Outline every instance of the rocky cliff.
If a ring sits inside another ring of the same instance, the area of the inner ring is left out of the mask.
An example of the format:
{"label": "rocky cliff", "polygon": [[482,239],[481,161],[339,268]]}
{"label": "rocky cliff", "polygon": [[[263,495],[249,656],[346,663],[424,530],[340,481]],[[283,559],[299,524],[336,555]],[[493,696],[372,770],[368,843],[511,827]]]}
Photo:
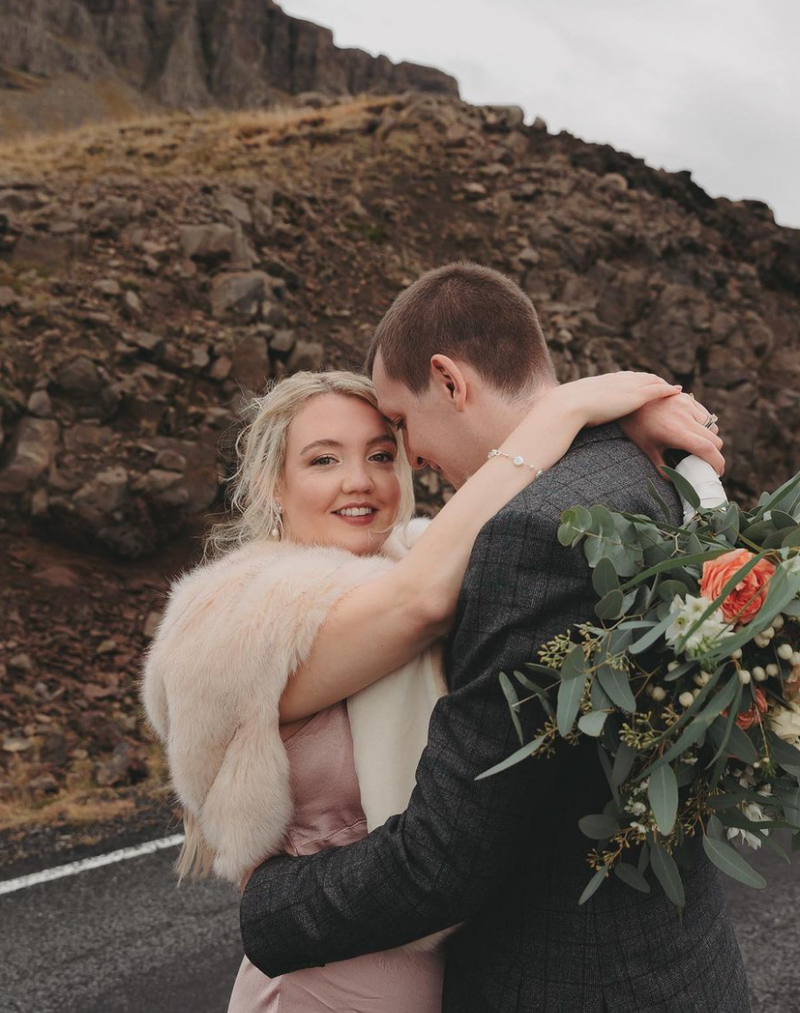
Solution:
{"label": "rocky cliff", "polygon": [[[409,93],[284,112],[180,114],[0,148],[0,808],[47,796],[69,798],[95,784],[119,789],[146,775],[147,746],[134,688],[142,652],[158,618],[168,578],[197,557],[203,522],[222,509],[240,400],[272,378],[303,367],[360,366],[371,330],[396,294],[425,269],[456,258],[474,259],[505,271],[533,296],[563,380],[604,369],[644,367],[681,382],[719,414],[729,462],[728,489],[746,498],[785,479],[800,463],[800,233],[776,226],[765,204],[710,199],[686,174],[668,175],[622,153],[524,124],[518,108],[473,108],[450,96]],[[434,505],[442,492],[435,474],[418,486],[422,508]]]}
{"label": "rocky cliff", "polygon": [[455,80],[441,71],[408,63],[394,64],[383,56],[375,58],[360,50],[336,48],[329,29],[287,16],[273,0],[0,0],[0,132],[8,135],[28,129],[73,126],[86,121],[157,108],[242,108],[268,105],[292,95],[316,91],[323,96],[414,90],[459,94]]}

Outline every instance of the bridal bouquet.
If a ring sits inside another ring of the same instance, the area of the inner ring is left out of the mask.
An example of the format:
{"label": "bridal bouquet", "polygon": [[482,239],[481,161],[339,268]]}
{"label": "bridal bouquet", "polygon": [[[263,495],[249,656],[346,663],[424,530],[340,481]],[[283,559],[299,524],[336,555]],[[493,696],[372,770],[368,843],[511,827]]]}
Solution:
{"label": "bridal bouquet", "polygon": [[649,892],[648,865],[674,905],[683,907],[682,850],[688,838],[700,834],[708,859],[737,881],[759,888],[767,885],[733,844],[770,847],[788,861],[788,855],[769,832],[778,827],[792,830],[792,850],[800,849],[800,473],[771,495],[763,494],[755,511],[744,511],[735,503],[704,510],[694,489],[679,473],[667,469],[681,494],[697,512],[692,520],[680,527],[638,515],[615,513],[602,506],[564,511],[558,537],[563,546],[583,545],[599,600],[595,608],[598,621],[581,624],[544,645],[537,660],[500,679],[521,742],[520,706],[539,699],[545,718],[536,738],[480,777],[490,776],[534,754],[548,755],[559,736],[576,743],[580,735],[595,737],[612,798],[603,812],[584,815],[579,824],[583,834],[597,842],[588,859],[594,873],[580,899],[583,904],[611,873],[636,890]]}

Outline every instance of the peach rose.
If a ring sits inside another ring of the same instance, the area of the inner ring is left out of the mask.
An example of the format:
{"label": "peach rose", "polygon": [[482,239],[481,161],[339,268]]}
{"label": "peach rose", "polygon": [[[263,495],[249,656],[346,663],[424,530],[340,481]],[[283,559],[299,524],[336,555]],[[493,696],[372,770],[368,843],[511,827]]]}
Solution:
{"label": "peach rose", "polygon": [[736,723],[742,730],[748,730],[754,723],[761,723],[761,716],[767,713],[768,707],[768,703],[765,694],[760,688],[756,688],[754,692],[755,698],[755,703],[746,711],[738,715]]}
{"label": "peach rose", "polygon": [[[724,619],[729,622],[734,621],[740,625],[747,623],[755,617],[763,605],[767,586],[775,571],[775,566],[763,558],[736,586],[723,602],[721,607]],[[754,554],[744,549],[738,549],[726,553],[704,563],[700,589],[701,595],[711,601],[715,600],[731,577],[751,559]]]}

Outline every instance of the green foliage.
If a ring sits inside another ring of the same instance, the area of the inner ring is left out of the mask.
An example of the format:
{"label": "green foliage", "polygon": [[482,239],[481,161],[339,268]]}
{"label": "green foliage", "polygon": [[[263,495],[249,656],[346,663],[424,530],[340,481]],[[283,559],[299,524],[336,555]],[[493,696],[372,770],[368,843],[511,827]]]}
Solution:
{"label": "green foliage", "polygon": [[[798,675],[791,660],[800,649],[800,474],[747,512],[734,502],[706,510],[695,492],[677,472],[668,472],[680,493],[696,512],[689,524],[672,525],[669,510],[654,485],[649,491],[664,513],[660,519],[614,512],[601,504],[573,507],[563,512],[557,538],[566,549],[583,549],[597,597],[593,618],[539,646],[538,660],[526,661],[513,677],[543,709],[545,724],[539,737],[479,776],[498,773],[532,755],[549,756],[559,736],[574,744],[582,736],[594,738],[611,797],[604,811],[582,817],[578,827],[597,846],[587,854],[593,873],[579,902],[586,903],[611,873],[632,889],[648,893],[650,870],[670,901],[681,910],[686,900],[680,871],[689,867],[689,839],[700,833],[705,853],[718,868],[741,883],[760,888],[765,883],[740,854],[728,836],[771,848],[785,861],[789,857],[769,831],[792,828],[792,851],[800,850],[800,748],[780,737],[795,719],[786,693]],[[734,549],[747,553],[712,602],[699,596],[705,566]],[[742,592],[757,571],[768,584],[757,611],[746,624],[737,619],[756,594],[730,608],[732,594]],[[505,673],[499,679],[521,742],[520,708],[526,703]],[[777,644],[790,644],[791,651],[776,652]],[[773,723],[783,706],[782,726]],[[755,569],[766,559],[773,568]]]}

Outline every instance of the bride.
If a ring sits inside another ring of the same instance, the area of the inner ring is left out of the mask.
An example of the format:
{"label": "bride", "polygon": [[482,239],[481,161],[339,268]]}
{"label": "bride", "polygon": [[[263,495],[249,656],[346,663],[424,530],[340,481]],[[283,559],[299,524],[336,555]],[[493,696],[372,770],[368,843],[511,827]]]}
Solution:
{"label": "bride", "polygon": [[[349,372],[297,373],[248,403],[248,423],[237,440],[238,467],[233,479],[233,520],[211,530],[204,562],[174,581],[163,618],[145,659],[142,692],[148,718],[166,748],[172,782],[184,809],[185,840],[178,864],[179,876],[210,871],[237,884],[266,857],[279,853],[306,854],[355,841],[407,806],[433,705],[446,690],[437,645],[449,630],[474,539],[486,521],[564,454],[581,428],[619,419],[627,435],[655,456],[665,449],[665,407],[671,420],[671,446],[684,418],[676,388],[651,374],[623,372],[575,381],[543,394],[499,451],[534,461],[535,468],[509,467],[491,458],[462,486],[433,521],[411,519],[414,505],[410,467],[392,425],[379,413],[371,381]],[[228,1013],[310,1013],[327,1010],[379,1013],[440,1013],[443,961],[441,939],[433,938],[403,947],[267,979],[244,958],[234,988]]]}

